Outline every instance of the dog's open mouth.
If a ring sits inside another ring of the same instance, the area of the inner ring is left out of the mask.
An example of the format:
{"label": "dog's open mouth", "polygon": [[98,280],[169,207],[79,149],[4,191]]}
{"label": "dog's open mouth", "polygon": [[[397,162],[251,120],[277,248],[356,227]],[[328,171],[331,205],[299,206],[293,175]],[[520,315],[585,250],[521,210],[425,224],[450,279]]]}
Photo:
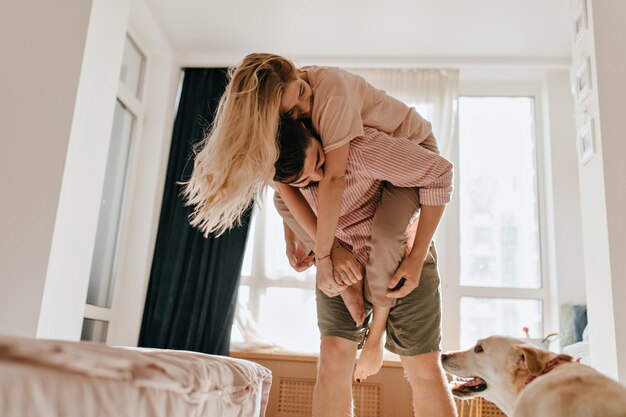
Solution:
{"label": "dog's open mouth", "polygon": [[459,396],[463,396],[483,391],[487,389],[487,383],[481,377],[475,377],[470,379],[464,380],[458,380],[453,382],[453,386],[451,388],[453,394]]}

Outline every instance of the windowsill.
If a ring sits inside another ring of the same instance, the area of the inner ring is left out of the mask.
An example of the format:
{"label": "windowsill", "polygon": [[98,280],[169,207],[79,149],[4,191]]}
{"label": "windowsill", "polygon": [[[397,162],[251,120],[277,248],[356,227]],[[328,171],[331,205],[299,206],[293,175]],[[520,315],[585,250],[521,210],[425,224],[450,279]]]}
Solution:
{"label": "windowsill", "polygon": [[[283,350],[265,351],[237,350],[235,347],[235,350],[230,351],[229,356],[236,358],[249,360],[253,361],[258,360],[272,360],[288,362],[305,362],[316,363],[319,359],[319,353],[306,353],[292,352]],[[383,358],[383,367],[402,367],[399,356],[385,350]]]}

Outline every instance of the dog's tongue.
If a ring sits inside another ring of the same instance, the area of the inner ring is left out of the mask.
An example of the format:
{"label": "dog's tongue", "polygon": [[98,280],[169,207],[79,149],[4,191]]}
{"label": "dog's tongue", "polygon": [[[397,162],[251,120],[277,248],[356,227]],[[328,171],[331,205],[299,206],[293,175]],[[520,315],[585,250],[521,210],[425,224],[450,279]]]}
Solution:
{"label": "dog's tongue", "polygon": [[484,390],[488,387],[486,383],[482,378],[476,377],[468,381],[456,381],[454,386],[452,388],[452,392],[459,394],[465,394],[473,392],[479,392]]}

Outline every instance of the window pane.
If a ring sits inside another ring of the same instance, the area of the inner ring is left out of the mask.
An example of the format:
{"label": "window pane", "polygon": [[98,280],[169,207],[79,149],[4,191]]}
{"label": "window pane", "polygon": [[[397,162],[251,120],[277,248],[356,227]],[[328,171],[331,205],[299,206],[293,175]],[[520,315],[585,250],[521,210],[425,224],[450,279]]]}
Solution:
{"label": "window pane", "polygon": [[484,338],[493,335],[502,335],[520,338],[524,338],[523,328],[528,326],[530,337],[543,337],[542,304],[541,300],[531,299],[461,297],[460,308],[460,327],[461,331],[460,348],[466,349],[474,345],[478,339]]}
{"label": "window pane", "polygon": [[[319,333],[317,328],[315,298],[315,268],[311,267],[306,272],[296,273],[289,264],[286,256],[282,221],[273,204],[273,190],[268,189],[263,201],[255,208],[251,231],[247,243],[242,272],[242,278],[245,285],[240,285],[238,301],[247,306],[255,321],[261,337],[267,341],[275,343],[289,350],[304,352],[319,352]],[[234,325],[231,334],[231,342],[239,343],[244,341],[244,337]]]}
{"label": "window pane", "polygon": [[120,76],[120,80],[134,93],[137,98],[140,98],[142,80],[145,62],[145,58],[135,43],[127,36],[125,45],[121,71]]}
{"label": "window pane", "polygon": [[[236,321],[235,321],[231,329],[231,344],[236,343],[241,344],[245,342],[244,335],[241,333]],[[238,292],[237,304],[247,305],[249,302],[249,295],[250,289],[248,286],[240,285]]]}
{"label": "window pane", "polygon": [[319,352],[320,337],[317,325],[315,294],[314,290],[310,290],[291,288],[275,288],[271,287],[266,290],[265,295],[261,297],[260,314],[258,323],[261,334],[267,339],[291,350],[303,352]]}
{"label": "window pane", "polygon": [[114,117],[113,125],[102,196],[93,258],[88,291],[87,303],[104,307],[110,307],[111,298],[116,270],[118,238],[126,178],[130,153],[132,131],[135,117],[117,100]]}
{"label": "window pane", "polygon": [[237,301],[242,303],[243,304],[247,304],[249,303],[250,293],[250,287],[248,286],[241,285],[239,288],[238,293],[238,297]]}
{"label": "window pane", "polygon": [[106,340],[108,328],[108,322],[100,320],[89,319],[85,318],[83,324],[81,335],[81,340],[86,341],[92,341],[102,343],[106,343]]}
{"label": "window pane", "polygon": [[268,190],[263,205],[258,212],[258,217],[260,221],[264,221],[263,227],[265,235],[264,244],[261,248],[255,248],[264,251],[264,258],[265,276],[270,279],[276,279],[289,277],[301,281],[308,281],[315,283],[315,268],[311,267],[306,271],[298,273],[290,266],[287,258],[282,219],[274,206],[273,199],[273,190]]}
{"label": "window pane", "polygon": [[459,173],[461,285],[521,288],[541,288],[537,189],[536,153],[533,129],[533,99],[528,97],[461,97],[460,102]]}

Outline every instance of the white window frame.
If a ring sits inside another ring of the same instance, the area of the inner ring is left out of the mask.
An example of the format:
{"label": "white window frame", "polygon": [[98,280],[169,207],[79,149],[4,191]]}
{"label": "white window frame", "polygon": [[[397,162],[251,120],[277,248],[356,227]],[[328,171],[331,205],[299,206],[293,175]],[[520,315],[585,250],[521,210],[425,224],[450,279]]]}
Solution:
{"label": "white window frame", "polygon": [[[459,349],[460,342],[460,307],[461,297],[513,298],[534,299],[541,301],[542,305],[544,335],[555,330],[555,315],[552,308],[553,278],[550,273],[550,259],[548,251],[546,194],[544,141],[543,112],[541,86],[539,82],[494,82],[466,81],[460,83],[459,96],[530,97],[534,99],[534,129],[536,154],[539,234],[541,287],[537,289],[529,289],[465,286],[460,286],[460,212],[458,194],[456,193],[448,207],[439,233],[440,251],[444,256],[440,258],[439,266],[442,278],[443,321],[442,327],[443,350]],[[450,159],[455,165],[459,167],[459,141],[455,139]],[[461,177],[458,169],[455,173],[457,185]]]}
{"label": "white window frame", "polygon": [[137,177],[137,161],[140,156],[137,150],[141,148],[145,110],[145,103],[141,100],[145,93],[147,80],[150,69],[150,58],[142,44],[129,28],[126,35],[135,45],[145,58],[138,90],[138,97],[120,78],[116,97],[135,118],[130,140],[129,156],[122,200],[121,213],[118,226],[119,229],[116,242],[116,268],[111,272],[115,275],[112,279],[113,290],[109,308],[85,303],[84,319],[89,319],[107,322],[107,334],[105,343],[109,344],[114,341],[112,329],[117,325],[115,311],[119,304],[119,294],[124,291],[124,272],[119,257],[126,249],[127,236],[129,235],[131,227],[129,220],[130,212],[129,207],[132,203],[129,198],[134,194],[136,183],[133,179]]}

